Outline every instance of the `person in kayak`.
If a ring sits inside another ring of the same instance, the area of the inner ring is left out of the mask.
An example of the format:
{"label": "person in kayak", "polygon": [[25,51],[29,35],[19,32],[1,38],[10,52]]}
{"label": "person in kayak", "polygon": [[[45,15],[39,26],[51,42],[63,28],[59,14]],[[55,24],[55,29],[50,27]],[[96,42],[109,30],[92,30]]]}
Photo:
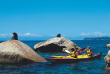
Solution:
{"label": "person in kayak", "polygon": [[79,51],[78,49],[79,55],[83,55],[84,53],[85,48],[81,48]]}
{"label": "person in kayak", "polygon": [[78,55],[80,55],[80,52],[76,46],[75,54]]}
{"label": "person in kayak", "polygon": [[71,57],[73,54],[76,59],[78,57],[76,56],[80,55],[80,53],[77,46],[75,49],[75,51],[71,52]]}
{"label": "person in kayak", "polygon": [[88,56],[92,56],[93,52],[91,51],[90,46],[87,46],[87,50],[86,53]]}
{"label": "person in kayak", "polygon": [[[71,57],[77,57],[77,54],[75,53],[77,53],[73,47],[71,50],[71,52],[67,50],[65,50],[65,52],[70,54]],[[69,56],[68,54],[67,56]],[[77,48],[76,47],[76,49],[77,49]]]}

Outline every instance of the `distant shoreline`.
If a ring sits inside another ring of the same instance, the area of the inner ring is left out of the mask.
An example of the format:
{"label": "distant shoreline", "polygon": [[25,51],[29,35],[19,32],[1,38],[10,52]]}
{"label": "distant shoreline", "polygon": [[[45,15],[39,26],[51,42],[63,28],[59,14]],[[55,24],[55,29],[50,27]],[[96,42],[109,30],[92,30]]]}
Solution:
{"label": "distant shoreline", "polygon": [[89,37],[91,38],[87,37],[89,38],[84,38],[84,40],[110,40],[110,37]]}

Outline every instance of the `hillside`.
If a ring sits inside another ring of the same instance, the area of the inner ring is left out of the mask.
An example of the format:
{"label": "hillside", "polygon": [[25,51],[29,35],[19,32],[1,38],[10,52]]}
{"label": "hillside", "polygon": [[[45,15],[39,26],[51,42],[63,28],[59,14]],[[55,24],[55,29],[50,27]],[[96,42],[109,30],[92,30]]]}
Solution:
{"label": "hillside", "polygon": [[110,37],[92,37],[94,38],[90,37],[92,38],[84,38],[84,40],[110,40]]}

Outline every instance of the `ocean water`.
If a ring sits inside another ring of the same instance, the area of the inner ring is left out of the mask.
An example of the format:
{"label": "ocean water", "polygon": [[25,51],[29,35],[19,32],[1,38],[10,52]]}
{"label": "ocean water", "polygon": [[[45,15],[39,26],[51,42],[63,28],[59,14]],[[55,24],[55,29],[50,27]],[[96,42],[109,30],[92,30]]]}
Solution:
{"label": "ocean water", "polygon": [[[84,40],[73,40],[74,43],[83,48],[85,47],[86,48],[88,46],[90,46],[92,51],[95,53],[93,54],[96,54],[100,52],[102,52],[102,55],[100,59],[93,60],[89,61],[82,61],[77,63],[65,64],[64,63],[60,64],[53,64],[49,62],[41,63],[36,63],[21,65],[4,64],[0,64],[0,74],[26,74],[24,73],[29,74],[74,74],[72,73],[77,74],[109,74],[109,71],[106,70],[105,67],[104,57],[107,53],[110,48],[108,48],[107,49],[106,44],[110,43],[110,41],[103,40],[97,41],[99,40],[94,41]],[[40,55],[45,58],[49,57],[53,55],[67,55],[67,53],[37,53]],[[41,41],[21,41],[28,45],[29,45],[32,49],[34,45],[40,42],[43,42]]]}

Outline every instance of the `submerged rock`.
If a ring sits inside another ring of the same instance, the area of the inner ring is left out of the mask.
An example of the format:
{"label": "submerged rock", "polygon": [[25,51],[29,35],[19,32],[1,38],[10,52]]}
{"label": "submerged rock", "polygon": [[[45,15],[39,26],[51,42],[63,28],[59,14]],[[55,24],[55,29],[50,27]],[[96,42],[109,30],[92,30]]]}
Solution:
{"label": "submerged rock", "polygon": [[105,45],[108,47],[110,47],[110,44]]}
{"label": "submerged rock", "polygon": [[21,63],[36,62],[42,62],[46,61],[46,60],[35,52],[35,51],[25,44],[17,40],[10,40],[0,43],[0,62],[3,63]]}
{"label": "submerged rock", "polygon": [[106,67],[110,67],[110,51],[109,49],[108,53],[104,58],[106,65]]}
{"label": "submerged rock", "polygon": [[71,51],[71,49],[78,47],[80,50],[80,46],[79,48],[76,44],[69,40],[63,37],[55,37],[57,38],[53,38],[49,40],[39,43],[34,46],[35,51],[44,52],[64,52],[64,50],[68,50]]}

